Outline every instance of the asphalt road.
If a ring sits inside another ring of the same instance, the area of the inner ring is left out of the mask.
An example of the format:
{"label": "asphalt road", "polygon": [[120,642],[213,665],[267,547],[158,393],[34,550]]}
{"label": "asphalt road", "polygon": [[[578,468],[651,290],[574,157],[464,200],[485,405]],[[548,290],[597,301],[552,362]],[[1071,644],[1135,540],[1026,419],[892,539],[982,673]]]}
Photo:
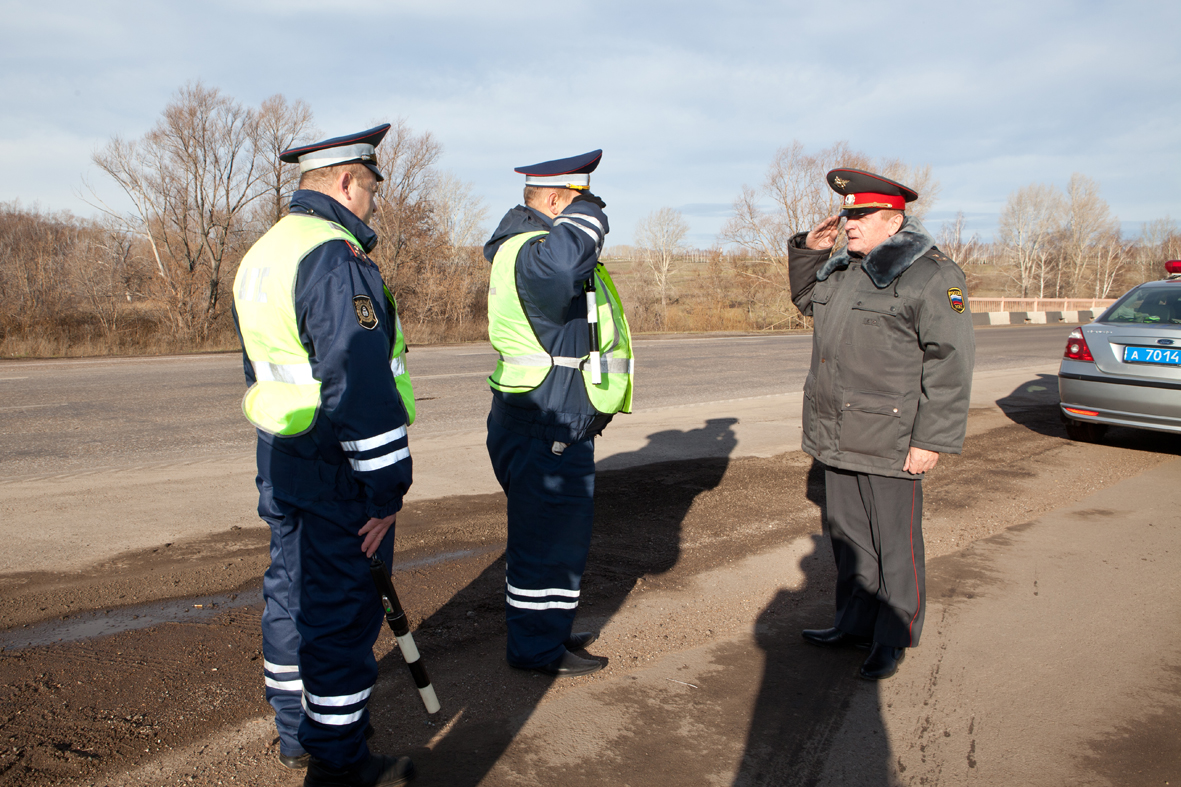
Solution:
{"label": "asphalt road", "polygon": [[[894,680],[874,685],[855,678],[862,654],[811,649],[797,633],[831,619],[832,563],[821,525],[822,475],[799,450],[799,406],[810,337],[693,337],[642,341],[638,413],[611,426],[600,447],[595,532],[578,624],[602,633],[591,653],[608,663],[595,677],[556,682],[503,664],[503,498],[491,484],[481,440],[491,353],[480,345],[422,349],[411,355],[423,413],[415,435],[416,491],[398,518],[394,574],[445,710],[425,719],[388,631],[377,642],[382,677],[370,703],[378,750],[412,753],[426,785],[768,785],[1176,784],[1181,768],[1181,633],[1171,624],[1181,603],[1176,564],[1181,547],[1181,464],[1173,436],[1114,429],[1102,445],[1072,443],[1061,433],[1053,378],[1067,329],[1059,327],[982,328],[965,454],[945,457],[923,485],[929,604],[926,631]],[[301,780],[275,764],[274,732],[261,691],[258,584],[267,562],[267,531],[253,514],[252,434],[236,409],[241,387],[237,357],[0,363],[0,540],[0,784],[4,787],[239,783],[285,787]]]}
{"label": "asphalt road", "polygon": [[[5,478],[175,461],[253,451],[254,433],[239,411],[243,380],[240,357],[234,354],[198,356],[0,362],[0,471]],[[635,411],[773,395],[801,390],[808,370],[811,336],[802,334],[643,338],[636,341],[637,365]],[[495,364],[495,353],[487,343],[453,346],[412,348],[409,359],[418,405],[415,438],[481,429],[487,416],[489,395],[485,378]],[[977,329],[977,373],[1050,363],[1060,357],[1069,328],[1061,326],[1000,326]]]}

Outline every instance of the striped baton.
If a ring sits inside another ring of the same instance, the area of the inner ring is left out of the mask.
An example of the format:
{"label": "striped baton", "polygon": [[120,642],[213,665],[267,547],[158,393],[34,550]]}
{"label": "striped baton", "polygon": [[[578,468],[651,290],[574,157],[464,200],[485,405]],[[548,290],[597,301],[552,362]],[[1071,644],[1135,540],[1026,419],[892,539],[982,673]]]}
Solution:
{"label": "striped baton", "polygon": [[590,345],[589,362],[591,373],[591,381],[593,385],[601,385],[600,342],[600,330],[598,322],[598,314],[597,297],[593,274],[585,285],[585,293],[587,301],[587,319]]}
{"label": "striped baton", "polygon": [[441,708],[435,692],[409,629],[406,616],[401,606],[392,582],[390,573],[383,561],[374,555],[369,566],[374,583],[381,598],[387,622],[395,637],[428,713],[436,713]]}

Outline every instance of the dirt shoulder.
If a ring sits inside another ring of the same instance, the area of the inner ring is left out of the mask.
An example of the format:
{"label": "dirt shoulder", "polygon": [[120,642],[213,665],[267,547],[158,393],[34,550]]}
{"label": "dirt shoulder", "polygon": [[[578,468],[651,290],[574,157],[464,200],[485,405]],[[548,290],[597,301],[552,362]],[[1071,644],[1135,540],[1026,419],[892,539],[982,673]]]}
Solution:
{"label": "dirt shoulder", "polygon": [[[603,633],[593,650],[609,667],[591,678],[560,682],[511,670],[503,662],[503,499],[496,494],[453,497],[410,504],[399,520],[394,575],[445,709],[434,719],[423,714],[387,631],[376,645],[383,673],[371,705],[379,748],[413,753],[425,784],[648,784],[779,783],[774,774],[822,769],[824,752],[848,730],[849,711],[867,687],[854,679],[858,654],[821,658],[798,645],[798,627],[825,624],[831,613],[831,559],[821,530],[822,474],[804,454],[666,462],[599,474],[595,531],[579,623]],[[246,528],[119,558],[83,573],[7,575],[0,600],[6,648],[0,655],[0,785],[171,783],[297,784],[299,779],[275,766],[269,711],[262,698],[258,603],[252,603],[266,559],[265,530]],[[1110,445],[1080,445],[1064,440],[1053,405],[1018,395],[997,409],[974,410],[974,433],[962,457],[947,457],[925,483],[927,543],[932,587],[947,585],[961,568],[937,560],[1176,459],[1175,442],[1152,434],[1115,431]],[[115,616],[198,596],[207,601],[168,622],[85,640],[16,648],[19,638],[42,630],[35,621]],[[771,695],[765,679],[769,653],[792,653],[793,669],[778,672]],[[883,721],[872,731],[884,746],[892,728]]]}

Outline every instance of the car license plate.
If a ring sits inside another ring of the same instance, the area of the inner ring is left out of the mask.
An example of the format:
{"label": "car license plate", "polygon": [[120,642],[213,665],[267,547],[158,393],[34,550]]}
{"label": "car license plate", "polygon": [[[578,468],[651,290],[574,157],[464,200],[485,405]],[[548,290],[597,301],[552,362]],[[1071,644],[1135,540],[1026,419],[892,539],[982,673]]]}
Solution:
{"label": "car license plate", "polygon": [[1135,346],[1126,346],[1124,352],[1124,363],[1136,363],[1177,366],[1181,366],[1181,349]]}

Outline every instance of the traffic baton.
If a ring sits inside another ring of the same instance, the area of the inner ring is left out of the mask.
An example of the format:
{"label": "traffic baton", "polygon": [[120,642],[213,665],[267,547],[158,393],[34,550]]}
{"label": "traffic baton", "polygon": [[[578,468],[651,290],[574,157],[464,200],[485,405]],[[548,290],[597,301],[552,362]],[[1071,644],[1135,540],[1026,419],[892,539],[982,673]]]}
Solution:
{"label": "traffic baton", "polygon": [[585,293],[587,300],[587,319],[590,345],[589,362],[591,369],[591,381],[593,385],[600,385],[602,381],[601,375],[600,352],[600,338],[597,309],[597,298],[593,275],[586,285]]}
{"label": "traffic baton", "polygon": [[374,583],[381,598],[387,622],[395,637],[426,709],[431,714],[440,711],[440,704],[409,629],[407,619],[398,599],[389,571],[383,561],[375,555],[371,558],[370,570]]}

